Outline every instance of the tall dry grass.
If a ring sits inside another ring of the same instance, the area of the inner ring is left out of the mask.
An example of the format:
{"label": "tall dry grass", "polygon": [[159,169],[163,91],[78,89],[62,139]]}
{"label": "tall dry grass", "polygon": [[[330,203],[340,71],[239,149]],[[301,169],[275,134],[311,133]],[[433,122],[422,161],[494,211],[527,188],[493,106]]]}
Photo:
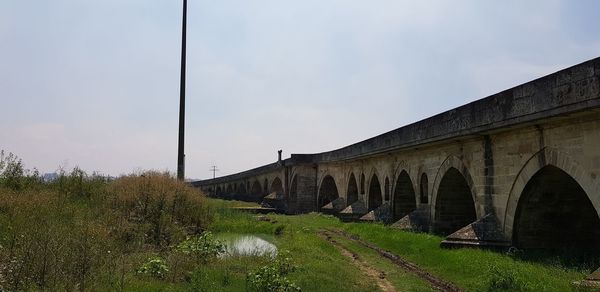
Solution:
{"label": "tall dry grass", "polygon": [[170,174],[155,172],[147,172],[141,175],[131,175],[122,177],[110,184],[108,190],[110,197],[108,201],[112,210],[118,211],[120,218],[124,224],[121,235],[129,241],[136,236],[136,232],[131,227],[142,228],[144,233],[144,243],[151,243],[158,247],[168,246],[184,239],[186,235],[199,233],[206,229],[212,218],[206,204],[205,197],[197,190],[182,182],[175,180]]}
{"label": "tall dry grass", "polygon": [[139,263],[147,254],[160,252],[184,240],[188,235],[198,233],[206,229],[212,218],[203,195],[197,190],[165,173],[153,172],[124,176],[112,181],[77,169],[51,183],[22,184],[17,188],[0,184],[0,290],[80,290],[122,290]]}

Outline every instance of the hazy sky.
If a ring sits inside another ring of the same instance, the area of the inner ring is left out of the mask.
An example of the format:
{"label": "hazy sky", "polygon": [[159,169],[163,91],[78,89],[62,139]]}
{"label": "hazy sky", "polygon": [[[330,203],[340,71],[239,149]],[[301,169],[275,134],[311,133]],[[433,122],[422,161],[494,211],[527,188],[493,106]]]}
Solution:
{"label": "hazy sky", "polygon": [[[480,1],[350,1],[346,0],[290,1],[213,1],[189,0],[186,160],[187,178],[210,177],[209,166],[218,165],[221,176],[276,161],[277,149],[283,149],[284,155],[332,150],[402,126],[600,55],[600,1]],[[175,170],[177,153],[181,1],[169,0],[0,0],[0,148],[18,154],[29,168],[36,167],[43,172],[52,172],[60,166],[81,168],[116,175],[142,169]]]}

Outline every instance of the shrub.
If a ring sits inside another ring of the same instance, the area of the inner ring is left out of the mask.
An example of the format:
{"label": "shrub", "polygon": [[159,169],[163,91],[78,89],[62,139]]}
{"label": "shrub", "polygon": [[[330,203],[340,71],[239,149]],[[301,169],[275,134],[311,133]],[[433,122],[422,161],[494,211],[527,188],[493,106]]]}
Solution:
{"label": "shrub", "polygon": [[250,291],[273,292],[301,291],[301,289],[292,282],[285,276],[292,272],[296,269],[289,255],[289,252],[281,252],[274,262],[258,269],[258,270],[247,275],[248,286]]}
{"label": "shrub", "polygon": [[23,168],[23,163],[14,155],[0,151],[0,291],[42,290],[59,291],[90,290],[104,290],[107,286],[123,289],[126,279],[125,274],[138,272],[155,277],[164,277],[169,270],[165,260],[150,259],[138,269],[140,261],[134,258],[142,252],[164,251],[168,247],[178,243],[189,235],[201,233],[212,220],[202,193],[166,173],[149,172],[138,175],[129,175],[114,180],[95,174],[90,175],[78,168],[68,173],[61,170],[58,178],[51,182],[43,182],[36,170],[31,172]]}
{"label": "shrub", "polygon": [[225,252],[226,246],[221,242],[215,239],[212,233],[207,231],[198,236],[191,237],[182,242],[178,245],[177,250],[185,254],[193,256],[197,262],[205,263],[221,254]]}
{"label": "shrub", "polygon": [[165,247],[184,239],[186,234],[197,234],[205,230],[212,220],[203,195],[200,191],[189,186],[185,183],[175,179],[167,173],[147,172],[140,175],[132,175],[121,177],[110,184],[108,192],[111,196],[110,203],[112,209],[118,210],[127,221],[136,223],[136,225],[144,228],[143,233],[144,240],[159,247]]}
{"label": "shrub", "polygon": [[0,153],[0,182],[5,186],[13,190],[19,190],[23,188],[24,184],[25,171],[23,165],[22,161],[17,156],[12,153],[5,155],[3,149]]}
{"label": "shrub", "polygon": [[0,188],[0,233],[2,237],[0,241],[0,274],[4,275],[0,285],[9,290],[65,290],[86,289],[95,282],[97,275],[96,271],[102,266],[104,261],[102,256],[111,246],[105,227],[93,218],[88,209],[84,209],[51,191],[12,191]]}
{"label": "shrub", "polygon": [[106,195],[109,178],[94,173],[90,175],[78,167],[75,167],[70,173],[66,173],[62,168],[59,172],[58,178],[49,184],[51,188],[56,190],[60,193],[74,198],[83,199],[98,199],[102,200]]}
{"label": "shrub", "polygon": [[139,274],[150,276],[156,278],[163,279],[169,271],[168,267],[165,261],[161,258],[157,256],[149,258],[137,271],[138,275]]}
{"label": "shrub", "polygon": [[12,153],[7,154],[2,150],[0,150],[0,186],[8,188],[12,190],[21,190],[30,188],[39,187],[43,182],[38,170],[34,169],[31,171],[25,168],[22,160]]}

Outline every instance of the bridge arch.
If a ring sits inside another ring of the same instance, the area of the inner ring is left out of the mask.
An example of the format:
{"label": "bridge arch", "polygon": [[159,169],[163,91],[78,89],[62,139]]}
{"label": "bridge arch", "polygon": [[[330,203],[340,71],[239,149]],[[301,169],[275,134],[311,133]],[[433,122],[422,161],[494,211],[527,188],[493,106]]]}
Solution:
{"label": "bridge arch", "polygon": [[271,185],[270,191],[271,193],[275,192],[276,194],[280,195],[284,194],[283,184],[280,178],[279,177],[275,177],[272,182]]}
{"label": "bridge arch", "polygon": [[406,170],[402,170],[396,179],[396,183],[394,187],[394,193],[392,198],[393,206],[393,216],[394,220],[398,220],[405,216],[416,209],[416,199],[412,181],[407,171]]}
{"label": "bridge arch", "polygon": [[467,168],[460,159],[454,156],[449,156],[441,165],[436,176],[432,193],[432,198],[431,215],[433,219],[433,231],[445,235],[452,233],[469,224],[479,219],[476,196],[477,193],[470,174]]}
{"label": "bridge arch", "polygon": [[357,201],[359,196],[358,191],[358,187],[356,179],[354,175],[354,173],[350,173],[350,176],[348,182],[346,197],[347,205],[350,205]]}
{"label": "bridge arch", "polygon": [[227,187],[227,194],[232,194],[233,192],[233,188],[231,184],[228,184]]}
{"label": "bridge arch", "polygon": [[218,186],[217,186],[215,195],[218,196],[222,194],[222,189],[220,185]]}
{"label": "bridge arch", "polygon": [[262,188],[258,180],[255,180],[252,185],[251,191],[251,195],[255,198],[259,198],[262,197]]}
{"label": "bridge arch", "polygon": [[318,198],[318,207],[319,209],[336,199],[339,198],[338,188],[334,179],[331,175],[325,175],[321,181],[319,185]]}
{"label": "bridge arch", "polygon": [[[411,176],[410,165],[404,160],[402,160],[396,167],[392,175],[392,182],[393,186],[391,187],[392,201],[396,191],[396,187],[398,183],[397,181],[403,171],[404,172],[408,175],[409,180],[413,183],[411,186],[415,191],[416,187],[416,186],[413,182],[417,180]],[[415,196],[415,202],[417,202],[417,198]]]}
{"label": "bridge arch", "polygon": [[367,206],[368,210],[373,210],[377,208],[382,205],[383,201],[381,185],[377,172],[374,168],[371,175],[369,180],[368,199]]}
{"label": "bridge arch", "polygon": [[[565,153],[549,147],[545,147],[529,159],[517,175],[510,192],[504,219],[504,228],[506,236],[510,236],[513,244],[522,248],[533,248],[556,249],[562,247],[567,247],[583,250],[600,245],[600,190],[591,178],[591,174],[583,169]],[[557,238],[560,246],[556,246]]]}
{"label": "bridge arch", "polygon": [[244,184],[245,183],[240,183],[238,189],[238,193],[241,194],[246,194],[246,188]]}

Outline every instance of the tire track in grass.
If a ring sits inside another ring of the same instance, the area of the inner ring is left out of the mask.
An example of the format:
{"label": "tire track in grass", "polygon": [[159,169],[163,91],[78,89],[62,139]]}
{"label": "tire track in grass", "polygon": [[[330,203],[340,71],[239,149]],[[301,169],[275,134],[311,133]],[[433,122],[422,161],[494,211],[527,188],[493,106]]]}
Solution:
{"label": "tire track in grass", "polygon": [[324,231],[322,231],[318,234],[334,246],[344,256],[349,258],[354,265],[358,268],[371,279],[375,281],[377,285],[382,291],[387,292],[398,291],[391,283],[391,282],[386,279],[384,271],[380,271],[376,269],[363,260],[355,253],[347,249],[336,241],[331,235]]}
{"label": "tire track in grass", "polygon": [[339,230],[328,229],[320,232],[326,236],[331,237],[329,233],[333,233],[339,236],[346,238],[363,246],[373,250],[389,260],[396,265],[404,269],[429,282],[434,289],[441,291],[457,292],[462,290],[452,283],[434,276],[412,263],[395,254],[380,248],[377,246],[363,240],[358,237]]}

